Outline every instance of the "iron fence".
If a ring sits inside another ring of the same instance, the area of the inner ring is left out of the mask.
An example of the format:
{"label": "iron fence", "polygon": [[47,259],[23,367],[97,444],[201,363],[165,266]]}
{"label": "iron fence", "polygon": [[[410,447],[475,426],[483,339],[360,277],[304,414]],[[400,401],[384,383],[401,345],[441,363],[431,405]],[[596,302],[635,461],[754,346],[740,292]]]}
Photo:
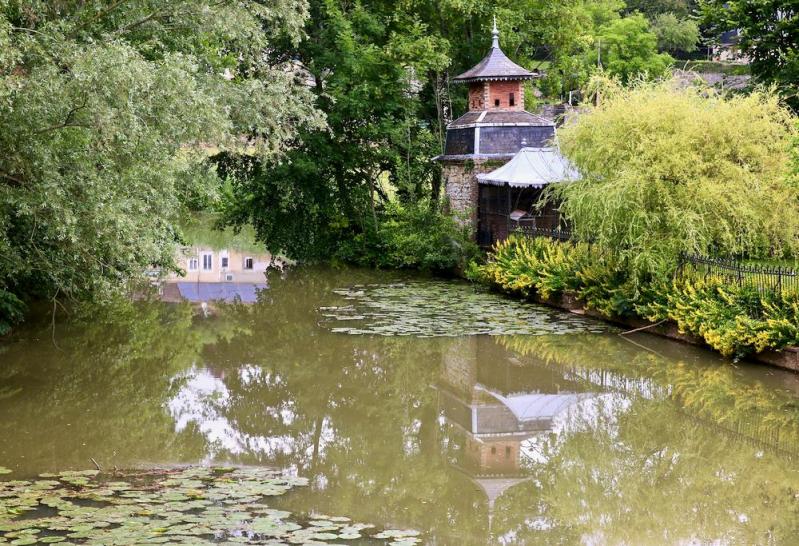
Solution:
{"label": "iron fence", "polygon": [[[680,255],[677,271],[678,278],[706,278],[713,277],[722,279],[725,283],[741,287],[749,286],[763,292],[776,292],[799,291],[799,272],[790,267],[749,264],[734,259],[718,258],[684,253]],[[554,240],[563,241],[574,240],[573,232],[566,229],[553,229],[536,227],[527,225],[520,225],[516,231],[530,237],[546,237]]]}
{"label": "iron fence", "polygon": [[573,235],[570,230],[555,228],[543,228],[526,225],[522,225],[518,227],[518,231],[529,237],[545,237],[561,241],[568,241],[573,239]]}
{"label": "iron fence", "polygon": [[733,259],[717,258],[688,254],[681,254],[677,275],[682,278],[687,276],[707,278],[714,277],[723,279],[726,283],[742,287],[749,286],[763,292],[773,291],[778,292],[799,290],[799,275],[795,269],[779,266],[757,265],[747,264]]}

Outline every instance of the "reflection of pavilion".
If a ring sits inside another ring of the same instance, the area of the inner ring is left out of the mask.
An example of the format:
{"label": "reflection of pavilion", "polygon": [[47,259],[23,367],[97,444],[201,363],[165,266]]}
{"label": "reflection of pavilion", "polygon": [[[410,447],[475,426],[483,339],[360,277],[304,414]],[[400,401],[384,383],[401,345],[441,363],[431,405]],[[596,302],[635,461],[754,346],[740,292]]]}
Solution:
{"label": "reflection of pavilion", "polygon": [[440,409],[446,421],[462,433],[463,445],[452,464],[465,473],[486,493],[490,525],[495,501],[510,488],[528,479],[524,471],[524,443],[535,436],[552,430],[556,418],[572,406],[590,395],[551,368],[528,365],[523,366],[508,352],[489,338],[481,336],[455,339],[443,354],[442,375],[438,384]]}

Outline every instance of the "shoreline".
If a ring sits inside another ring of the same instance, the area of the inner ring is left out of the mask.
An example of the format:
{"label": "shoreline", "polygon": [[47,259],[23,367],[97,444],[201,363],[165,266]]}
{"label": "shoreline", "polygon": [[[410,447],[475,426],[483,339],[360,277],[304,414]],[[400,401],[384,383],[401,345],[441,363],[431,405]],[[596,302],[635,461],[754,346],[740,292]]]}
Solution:
{"label": "shoreline", "polygon": [[[533,302],[554,308],[568,311],[575,314],[595,318],[609,323],[627,327],[645,333],[704,348],[715,353],[719,354],[700,337],[690,334],[680,332],[675,322],[671,321],[656,323],[640,318],[608,317],[594,310],[586,308],[580,300],[573,294],[567,292],[555,298],[544,298],[536,294],[527,299]],[[799,347],[789,346],[779,350],[770,350],[747,355],[744,360],[767,365],[794,372],[799,372]],[[517,297],[512,294],[498,290],[494,286],[490,288],[510,297]]]}

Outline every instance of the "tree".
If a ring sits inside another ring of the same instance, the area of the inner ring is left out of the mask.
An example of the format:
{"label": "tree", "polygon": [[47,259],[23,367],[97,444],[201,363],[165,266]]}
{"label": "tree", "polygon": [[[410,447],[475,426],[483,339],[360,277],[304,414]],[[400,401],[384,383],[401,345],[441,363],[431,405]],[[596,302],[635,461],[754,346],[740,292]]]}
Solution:
{"label": "tree", "polygon": [[699,26],[693,21],[689,19],[681,19],[672,13],[663,13],[655,16],[652,22],[652,28],[657,37],[658,48],[662,51],[666,51],[673,52],[678,51],[691,52],[697,50],[700,37]]}
{"label": "tree", "polygon": [[752,75],[764,82],[777,84],[795,109],[799,103],[796,91],[796,83],[799,79],[799,18],[795,4],[781,0],[763,0],[756,2],[749,0],[702,0],[701,5],[705,23],[712,34],[719,35],[725,31],[739,30],[740,34],[739,48],[750,58]]}
{"label": "tree", "polygon": [[658,77],[663,75],[673,62],[672,58],[667,54],[657,52],[657,36],[653,33],[647,20],[640,13],[610,22],[602,27],[597,37],[596,51],[590,51],[588,55],[589,64],[600,64],[611,76],[618,76],[623,82],[628,82],[641,74],[645,74],[651,77]]}
{"label": "tree", "polygon": [[307,11],[305,4],[190,0],[89,1],[31,2],[0,0],[0,295],[0,334],[5,319],[18,311],[21,298],[100,298],[140,275],[149,264],[170,269],[178,236],[175,220],[183,199],[193,194],[199,182],[216,180],[205,162],[204,146],[241,147],[241,136],[248,137],[247,149],[262,157],[274,157],[286,149],[301,126],[319,126],[321,119],[311,106],[312,97],[281,60],[267,55],[271,44],[280,40],[297,40]]}
{"label": "tree", "polygon": [[642,275],[671,273],[679,252],[756,256],[795,254],[799,248],[799,186],[788,178],[792,142],[796,135],[796,120],[771,91],[757,91],[747,96],[726,97],[701,88],[679,88],[675,82],[637,83],[627,90],[615,84],[605,87],[598,105],[559,133],[562,149],[582,173],[582,181],[556,187],[555,194],[562,199],[561,211],[579,235],[618,255],[635,274]]}

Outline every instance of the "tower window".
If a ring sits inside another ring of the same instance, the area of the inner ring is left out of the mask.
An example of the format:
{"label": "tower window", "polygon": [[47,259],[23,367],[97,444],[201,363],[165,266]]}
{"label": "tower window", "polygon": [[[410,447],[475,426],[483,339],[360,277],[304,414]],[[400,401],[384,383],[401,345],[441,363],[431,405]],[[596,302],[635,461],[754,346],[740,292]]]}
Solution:
{"label": "tower window", "polygon": [[514,93],[510,93],[509,98],[509,105],[512,106],[510,107],[515,106],[515,98]]}
{"label": "tower window", "polygon": [[500,99],[495,99],[494,104],[495,107],[499,107],[500,105]]}

